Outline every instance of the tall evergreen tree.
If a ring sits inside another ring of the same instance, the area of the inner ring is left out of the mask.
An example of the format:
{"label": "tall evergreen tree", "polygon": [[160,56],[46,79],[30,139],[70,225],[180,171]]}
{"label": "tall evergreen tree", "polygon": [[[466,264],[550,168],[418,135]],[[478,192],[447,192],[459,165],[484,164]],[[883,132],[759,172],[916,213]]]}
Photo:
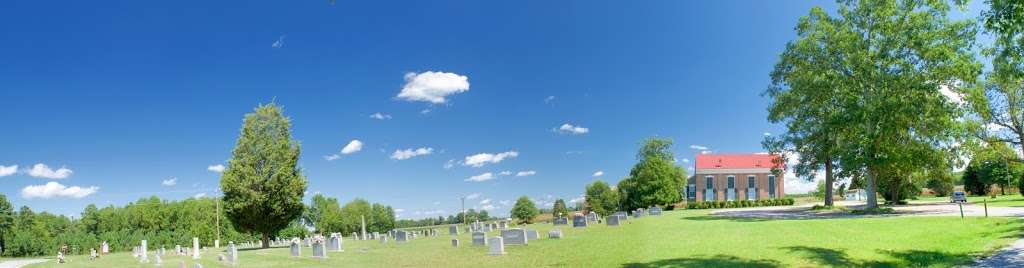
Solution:
{"label": "tall evergreen tree", "polygon": [[301,215],[303,211],[302,199],[306,189],[307,181],[297,163],[300,156],[300,144],[292,139],[290,120],[283,115],[282,108],[275,104],[257,106],[254,112],[245,115],[239,139],[221,179],[221,188],[224,194],[223,199],[224,210],[233,225],[240,231],[261,234],[262,248],[268,248],[271,237]]}

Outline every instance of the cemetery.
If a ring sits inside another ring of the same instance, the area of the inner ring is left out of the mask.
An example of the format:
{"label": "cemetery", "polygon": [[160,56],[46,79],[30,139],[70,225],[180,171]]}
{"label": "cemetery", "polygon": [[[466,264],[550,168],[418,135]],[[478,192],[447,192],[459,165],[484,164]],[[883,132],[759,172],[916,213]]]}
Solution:
{"label": "cemetery", "polygon": [[[274,239],[272,248],[260,249],[258,243],[229,241],[214,249],[212,241],[192,241],[188,247],[180,247],[184,254],[175,254],[177,246],[148,244],[140,240],[136,252],[112,252],[90,261],[90,255],[69,255],[64,264],[42,263],[28,267],[187,267],[329,267],[519,267],[546,266],[605,267],[660,264],[667,260],[677,260],[681,264],[699,264],[703,266],[758,266],[766,263],[779,266],[817,266],[823,264],[812,262],[824,247],[842,252],[843,260],[856,264],[880,263],[896,266],[946,266],[970,260],[972,255],[1006,243],[1024,227],[1020,222],[1009,218],[909,217],[881,217],[789,220],[755,220],[714,216],[703,210],[666,210],[644,210],[644,216],[636,218],[619,214],[606,216],[602,224],[592,223],[579,227],[543,222],[525,225],[508,222],[505,230],[479,230],[451,235],[425,230],[400,230],[378,234],[378,239],[360,240],[331,234],[308,238]],[[832,243],[867,232],[877,233],[875,238],[852,244]],[[726,239],[705,236],[710,233],[732,234],[744,229],[743,235],[729,235]],[[737,248],[756,249],[757,253],[731,250]],[[900,229],[882,228],[893,225],[907,226]]]}

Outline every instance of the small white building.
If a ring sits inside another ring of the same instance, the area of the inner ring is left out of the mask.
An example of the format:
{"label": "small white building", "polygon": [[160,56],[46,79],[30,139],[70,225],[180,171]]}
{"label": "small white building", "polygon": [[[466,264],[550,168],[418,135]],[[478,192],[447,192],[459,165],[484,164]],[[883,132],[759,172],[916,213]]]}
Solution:
{"label": "small white building", "polygon": [[845,200],[848,201],[866,201],[867,199],[867,195],[865,190],[861,189],[848,189],[845,194]]}

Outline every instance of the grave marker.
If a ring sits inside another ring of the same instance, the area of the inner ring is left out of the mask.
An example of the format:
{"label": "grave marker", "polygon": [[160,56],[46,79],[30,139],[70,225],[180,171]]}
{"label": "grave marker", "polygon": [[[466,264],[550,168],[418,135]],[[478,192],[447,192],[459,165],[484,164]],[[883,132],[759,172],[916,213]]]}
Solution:
{"label": "grave marker", "polygon": [[579,215],[575,215],[573,218],[573,227],[587,227],[588,225],[588,221],[585,216]]}
{"label": "grave marker", "polygon": [[549,231],[548,234],[549,239],[561,239],[562,237],[562,233],[560,229],[553,229]]}
{"label": "grave marker", "polygon": [[502,230],[501,235],[503,242],[509,245],[527,245],[528,241],[527,233],[524,229],[520,228],[511,228],[513,229]]}
{"label": "grave marker", "polygon": [[484,232],[473,232],[472,235],[472,244],[475,246],[486,246],[487,244],[487,239],[486,235],[488,235]]}
{"label": "grave marker", "polygon": [[503,238],[499,236],[497,236],[488,239],[488,244],[490,244],[488,255],[505,255],[504,247]]}

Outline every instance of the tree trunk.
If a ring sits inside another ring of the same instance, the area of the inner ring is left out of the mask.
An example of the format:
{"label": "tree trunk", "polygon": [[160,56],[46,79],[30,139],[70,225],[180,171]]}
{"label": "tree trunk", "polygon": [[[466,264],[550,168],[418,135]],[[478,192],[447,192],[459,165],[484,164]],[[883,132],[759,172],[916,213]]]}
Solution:
{"label": "tree trunk", "polygon": [[262,244],[262,248],[264,248],[265,249],[270,247],[269,242],[269,233],[263,233],[262,236],[261,240]]}
{"label": "tree trunk", "polygon": [[834,180],[832,172],[833,168],[831,158],[826,156],[825,161],[826,159],[825,166],[825,195],[824,204],[826,207],[830,207],[834,205],[833,194],[833,180]]}
{"label": "tree trunk", "polygon": [[875,175],[873,171],[868,167],[867,176],[867,181],[865,189],[867,196],[867,209],[873,209],[878,208],[877,197],[875,185],[876,184],[875,179]]}

